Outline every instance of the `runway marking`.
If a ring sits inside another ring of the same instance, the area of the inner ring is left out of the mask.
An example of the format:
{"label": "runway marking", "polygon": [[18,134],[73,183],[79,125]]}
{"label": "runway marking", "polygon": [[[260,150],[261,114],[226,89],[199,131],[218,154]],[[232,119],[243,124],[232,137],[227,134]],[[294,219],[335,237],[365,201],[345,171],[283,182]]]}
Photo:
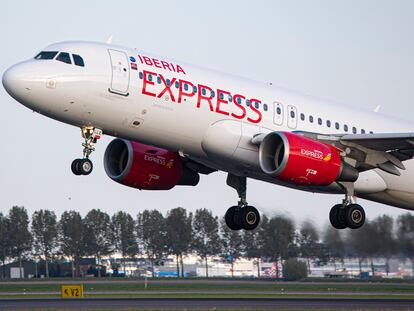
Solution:
{"label": "runway marking", "polygon": [[341,299],[333,298],[329,299],[315,298],[311,299],[307,298],[259,298],[245,299],[221,298],[217,299],[199,298],[138,298],[124,299],[102,298],[93,299],[91,298],[64,300],[60,299],[0,299],[0,309],[45,309],[49,308],[58,309],[77,309],[81,308],[100,309],[188,309],[209,309],[213,308],[228,309],[284,309],[288,308],[317,309],[325,308],[330,309],[363,309],[414,310],[414,299]]}

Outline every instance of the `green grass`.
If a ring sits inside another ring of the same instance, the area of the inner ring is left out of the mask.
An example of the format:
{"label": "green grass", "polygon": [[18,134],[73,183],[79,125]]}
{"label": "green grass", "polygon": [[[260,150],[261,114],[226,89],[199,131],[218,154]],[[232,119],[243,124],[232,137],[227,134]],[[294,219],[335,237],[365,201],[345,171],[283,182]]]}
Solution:
{"label": "green grass", "polygon": [[[258,283],[251,282],[245,283],[239,283],[227,282],[218,284],[212,283],[202,283],[198,282],[190,283],[180,283],[172,282],[160,283],[149,280],[147,289],[144,289],[144,282],[128,282],[124,283],[110,282],[83,283],[82,280],[78,282],[84,284],[84,290],[89,292],[93,291],[103,292],[118,291],[199,291],[251,291],[255,292],[272,291],[276,292],[287,291],[292,292],[296,291],[329,292],[336,292],[340,291],[353,292],[383,292],[414,293],[414,284],[407,284],[401,283],[397,284],[381,283],[359,283],[355,284],[341,283]],[[27,283],[23,284],[15,282],[11,283],[0,283],[0,293],[15,292],[53,292],[60,291],[60,284],[56,283]]]}

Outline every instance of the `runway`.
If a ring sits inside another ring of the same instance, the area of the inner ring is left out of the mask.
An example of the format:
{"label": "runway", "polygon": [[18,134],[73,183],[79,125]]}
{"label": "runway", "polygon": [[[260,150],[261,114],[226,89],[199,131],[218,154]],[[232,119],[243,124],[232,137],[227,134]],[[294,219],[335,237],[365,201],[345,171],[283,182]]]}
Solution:
{"label": "runway", "polygon": [[0,299],[0,309],[64,309],[131,309],[184,309],[188,310],[201,309],[247,309],[251,310],[258,309],[335,309],[366,309],[401,310],[414,310],[414,299],[339,299],[331,298],[333,299],[283,298],[278,299],[269,298],[245,299],[223,298],[219,299],[197,298],[139,298],[123,299],[101,298],[96,299],[88,298],[83,299],[70,299],[66,300],[58,299]]}

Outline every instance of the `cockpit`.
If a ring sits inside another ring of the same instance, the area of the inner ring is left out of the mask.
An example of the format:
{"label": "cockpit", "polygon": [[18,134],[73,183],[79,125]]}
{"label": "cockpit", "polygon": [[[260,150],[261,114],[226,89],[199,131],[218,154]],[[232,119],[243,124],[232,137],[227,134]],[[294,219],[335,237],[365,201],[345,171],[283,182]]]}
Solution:
{"label": "cockpit", "polygon": [[77,66],[84,67],[85,65],[83,58],[80,55],[76,54],[71,54],[66,52],[50,51],[42,51],[33,58],[36,60],[54,60],[62,62],[68,64],[73,64]]}

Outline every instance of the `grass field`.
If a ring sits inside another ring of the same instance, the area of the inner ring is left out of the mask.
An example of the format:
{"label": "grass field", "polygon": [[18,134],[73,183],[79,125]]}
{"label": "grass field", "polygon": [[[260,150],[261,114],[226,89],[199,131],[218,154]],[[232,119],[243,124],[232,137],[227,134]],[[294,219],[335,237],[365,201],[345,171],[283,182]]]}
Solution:
{"label": "grass field", "polygon": [[402,283],[356,282],[352,283],[346,282],[283,282],[231,279],[224,280],[210,279],[179,280],[175,279],[148,279],[147,288],[145,288],[145,281],[141,279],[86,279],[74,280],[70,279],[64,280],[54,280],[0,281],[0,298],[51,297],[59,297],[60,285],[72,283],[83,284],[86,297],[129,297],[151,297],[155,298],[168,297],[175,297],[184,298],[188,297],[211,298],[227,297],[238,298],[304,297],[322,298],[326,297],[365,298],[414,298],[414,283]]}

